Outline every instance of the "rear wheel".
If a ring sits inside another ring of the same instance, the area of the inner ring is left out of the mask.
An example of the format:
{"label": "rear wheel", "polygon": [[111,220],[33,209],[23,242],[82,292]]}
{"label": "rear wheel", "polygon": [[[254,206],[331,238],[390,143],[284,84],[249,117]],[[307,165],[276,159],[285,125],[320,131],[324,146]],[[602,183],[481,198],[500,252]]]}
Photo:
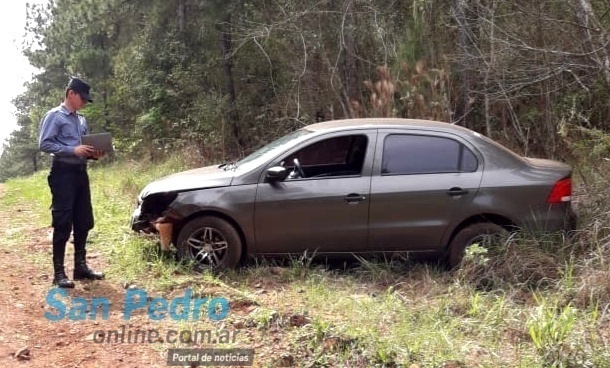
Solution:
{"label": "rear wheel", "polygon": [[446,259],[447,263],[450,268],[455,268],[459,266],[462,260],[466,248],[473,244],[477,244],[485,248],[489,248],[490,245],[495,244],[503,237],[508,236],[508,231],[501,226],[488,222],[483,222],[470,225],[461,230],[451,241]]}
{"label": "rear wheel", "polygon": [[184,226],[180,232],[177,239],[177,246],[180,257],[184,260],[193,261],[198,269],[206,268],[223,269],[235,268],[239,262],[242,251],[242,244],[240,236],[234,227],[226,221],[217,217],[206,216],[193,219]]}

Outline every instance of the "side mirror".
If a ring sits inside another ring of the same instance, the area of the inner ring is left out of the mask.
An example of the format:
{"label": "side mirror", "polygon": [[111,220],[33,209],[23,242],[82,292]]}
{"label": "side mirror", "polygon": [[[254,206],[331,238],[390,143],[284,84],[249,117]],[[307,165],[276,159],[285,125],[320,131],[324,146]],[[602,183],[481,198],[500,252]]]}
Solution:
{"label": "side mirror", "polygon": [[288,172],[286,168],[281,166],[273,166],[267,170],[266,177],[267,181],[272,182],[276,182],[285,180],[288,174]]}

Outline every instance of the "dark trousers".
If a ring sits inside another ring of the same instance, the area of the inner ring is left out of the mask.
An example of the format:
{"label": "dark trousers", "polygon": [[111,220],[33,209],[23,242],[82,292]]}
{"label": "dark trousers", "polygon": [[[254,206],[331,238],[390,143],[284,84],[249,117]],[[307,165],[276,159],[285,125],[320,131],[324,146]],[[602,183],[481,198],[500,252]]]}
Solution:
{"label": "dark trousers", "polygon": [[66,244],[72,230],[74,239],[75,255],[84,252],[89,230],[93,228],[94,223],[88,175],[85,165],[78,165],[53,162],[48,178],[48,182],[52,196],[52,203],[51,207],[53,232],[53,262],[56,269],[61,266],[63,271]]}

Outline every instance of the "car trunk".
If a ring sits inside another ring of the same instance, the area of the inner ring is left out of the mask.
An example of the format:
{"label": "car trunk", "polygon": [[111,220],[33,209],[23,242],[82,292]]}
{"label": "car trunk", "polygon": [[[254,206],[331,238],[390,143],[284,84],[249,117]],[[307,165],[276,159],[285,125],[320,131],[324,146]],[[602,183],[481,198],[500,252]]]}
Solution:
{"label": "car trunk", "polygon": [[547,159],[535,158],[523,158],[531,167],[536,168],[555,171],[561,176],[565,177],[571,175],[572,170],[570,166],[564,163],[557,161]]}

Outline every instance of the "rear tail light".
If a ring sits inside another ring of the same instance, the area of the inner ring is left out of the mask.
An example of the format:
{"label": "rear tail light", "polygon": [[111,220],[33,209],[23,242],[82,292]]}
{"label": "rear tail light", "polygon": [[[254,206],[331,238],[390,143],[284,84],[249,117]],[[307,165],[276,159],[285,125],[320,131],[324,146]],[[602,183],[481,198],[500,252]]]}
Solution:
{"label": "rear tail light", "polygon": [[546,202],[551,203],[560,203],[567,202],[571,201],[571,197],[572,187],[571,178],[568,177],[563,179],[556,182],[551,191]]}

